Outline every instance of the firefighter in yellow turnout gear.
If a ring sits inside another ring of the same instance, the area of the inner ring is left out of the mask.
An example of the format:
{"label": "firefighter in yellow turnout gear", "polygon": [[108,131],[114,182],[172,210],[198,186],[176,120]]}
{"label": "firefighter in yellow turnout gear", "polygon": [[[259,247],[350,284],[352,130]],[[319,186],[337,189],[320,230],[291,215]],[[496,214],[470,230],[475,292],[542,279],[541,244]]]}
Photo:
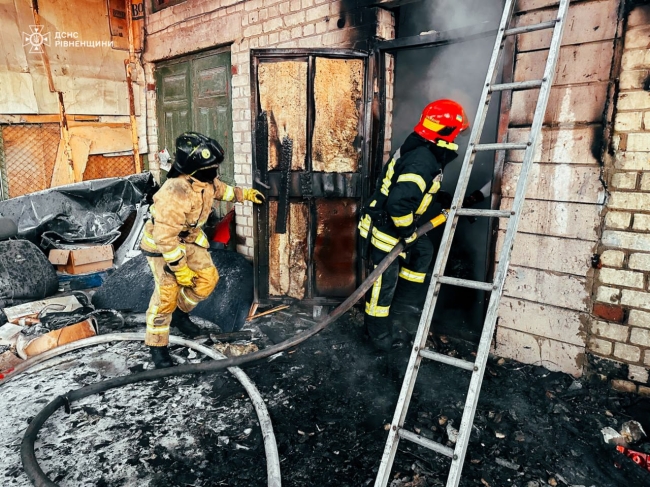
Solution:
{"label": "firefighter in yellow turnout gear", "polygon": [[434,254],[432,242],[427,238],[417,239],[415,232],[419,217],[424,214],[432,202],[437,201],[445,208],[449,208],[451,194],[440,191],[443,168],[457,157],[455,139],[460,133],[469,127],[467,116],[459,104],[450,100],[438,100],[428,105],[422,114],[420,121],[390,161],[384,167],[375,191],[364,208],[362,218],[359,224],[360,236],[365,239],[369,258],[376,266],[393,248],[401,239],[406,243],[406,250],[383,273],[366,295],[364,322],[371,341],[378,350],[386,351],[408,339],[408,334],[395,323],[395,314],[409,315],[410,321],[421,313],[419,300],[429,266]]}
{"label": "firefighter in yellow turnout gear", "polygon": [[153,361],[157,369],[174,365],[168,350],[170,326],[175,326],[182,332],[193,337],[199,334],[200,330],[189,318],[189,314],[200,302],[208,297],[217,284],[219,276],[208,251],[209,242],[202,228],[210,214],[214,200],[236,202],[251,201],[257,204],[263,203],[264,196],[257,190],[229,186],[218,179],[218,165],[224,160],[224,151],[217,141],[198,133],[186,132],[177,138],[175,162],[160,190],[153,196],[154,204],[150,207],[151,218],[145,226],[141,247],[146,256],[154,277],[155,287],[146,315],[146,327],[145,344],[150,347]]}

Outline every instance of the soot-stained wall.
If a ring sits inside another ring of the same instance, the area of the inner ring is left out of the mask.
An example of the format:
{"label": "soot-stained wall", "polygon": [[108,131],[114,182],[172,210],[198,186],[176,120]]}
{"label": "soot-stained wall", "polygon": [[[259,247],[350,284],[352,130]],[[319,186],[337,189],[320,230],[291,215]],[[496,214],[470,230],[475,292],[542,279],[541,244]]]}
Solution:
{"label": "soot-stained wall", "polygon": [[[144,55],[147,84],[147,124],[152,153],[156,153],[160,150],[155,99],[154,72],[157,62],[168,59],[210,49],[229,47],[232,61],[232,128],[235,181],[238,185],[253,186],[253,155],[251,118],[252,114],[251,85],[251,49],[275,49],[326,48],[367,49],[372,38],[389,39],[394,35],[394,19],[391,12],[376,7],[376,2],[368,0],[189,0],[152,13],[150,2],[144,2],[148,12],[146,18],[147,40]],[[251,258],[254,254],[253,208],[248,204],[235,206],[236,214],[237,251]],[[304,148],[301,156],[294,151],[293,164],[300,164],[304,159]],[[159,171],[158,160],[153,160],[151,166],[156,175]],[[323,148],[330,152],[339,136],[335,135],[331,140],[332,146]],[[277,155],[272,150],[269,155],[273,165],[277,162]],[[295,151],[301,146],[293,135]],[[278,91],[290,87],[279,86],[274,93],[281,96]]]}

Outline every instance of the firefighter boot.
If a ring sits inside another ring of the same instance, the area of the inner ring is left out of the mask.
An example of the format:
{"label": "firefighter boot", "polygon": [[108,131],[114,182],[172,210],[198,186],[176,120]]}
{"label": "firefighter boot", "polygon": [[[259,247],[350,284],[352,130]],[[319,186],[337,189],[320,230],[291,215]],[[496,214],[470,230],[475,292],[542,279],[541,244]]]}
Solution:
{"label": "firefighter boot", "polygon": [[178,308],[173,312],[172,317],[171,326],[175,327],[182,333],[190,337],[190,338],[194,338],[200,335],[201,331],[199,327],[191,321],[189,314],[184,312],[179,308]]}
{"label": "firefighter boot", "polygon": [[163,347],[159,347],[149,346],[152,358],[154,364],[156,369],[168,368],[175,365],[169,353],[169,348],[165,346]]}
{"label": "firefighter boot", "polygon": [[411,336],[416,335],[422,312],[422,308],[416,305],[399,302],[394,302],[391,308],[391,312],[393,327],[411,335]]}
{"label": "firefighter boot", "polygon": [[399,322],[393,318],[392,326],[393,348],[399,348],[409,346],[414,335],[414,333],[411,333],[402,327]]}
{"label": "firefighter boot", "polygon": [[371,343],[377,351],[386,352],[391,350],[393,343],[393,339],[391,329],[390,319],[386,317],[375,317],[364,314],[364,323]]}

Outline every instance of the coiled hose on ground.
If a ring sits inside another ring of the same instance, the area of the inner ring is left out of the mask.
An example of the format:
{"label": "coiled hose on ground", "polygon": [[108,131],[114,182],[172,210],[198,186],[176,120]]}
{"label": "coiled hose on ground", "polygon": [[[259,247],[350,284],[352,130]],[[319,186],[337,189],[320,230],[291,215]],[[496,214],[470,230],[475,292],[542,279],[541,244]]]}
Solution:
{"label": "coiled hose on ground", "polygon": [[[106,380],[68,392],[67,394],[58,396],[48,404],[33,418],[25,432],[21,445],[21,457],[24,469],[28,477],[36,487],[59,487],[46,476],[36,460],[34,446],[38,433],[45,422],[55,411],[62,407],[69,411],[71,403],[92,395],[115,388],[143,381],[151,381],[169,377],[218,371],[231,367],[235,367],[269,357],[299,344],[316,334],[335,321],[351,308],[371,287],[379,277],[404,249],[404,243],[400,241],[377,266],[355,292],[316,325],[292,338],[262,350],[243,356],[197,364],[183,365],[162,369],[153,369],[129,375]],[[418,238],[432,229],[446,222],[448,212],[443,213],[419,227],[416,231]]]}
{"label": "coiled hose on ground", "polygon": [[[238,367],[227,368],[242,385],[248,394],[258,417],[266,455],[268,487],[281,487],[280,461],[270,416],[263,399],[255,385],[245,373]],[[37,366],[54,358],[75,350],[106,343],[121,341],[144,341],[145,333],[114,333],[87,338],[69,343],[40,354],[25,361],[15,367],[7,378],[0,380],[0,385],[12,380],[21,374]],[[170,336],[170,343],[184,346],[202,353],[215,360],[221,360],[227,357],[211,348],[180,337]]]}

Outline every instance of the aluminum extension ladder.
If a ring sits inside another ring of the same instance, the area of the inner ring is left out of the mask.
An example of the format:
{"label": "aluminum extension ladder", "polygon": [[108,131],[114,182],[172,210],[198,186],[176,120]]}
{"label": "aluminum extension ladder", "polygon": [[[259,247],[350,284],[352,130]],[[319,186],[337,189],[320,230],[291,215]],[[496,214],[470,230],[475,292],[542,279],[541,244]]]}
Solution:
{"label": "aluminum extension ladder", "polygon": [[[495,326],[499,304],[510,260],[514,240],[524,203],[529,174],[533,161],[537,139],[542,127],[559,54],[562,35],[569,6],[569,0],[559,0],[558,17],[551,21],[522,27],[508,28],[516,0],[506,0],[477,113],[449,214],[450,222],[446,224],[428,292],[402,387],[374,487],[387,486],[400,439],[404,439],[451,458],[451,465],[446,487],[455,487],[459,484]],[[454,449],[416,434],[403,427],[422,357],[470,371],[471,378],[459,431],[459,435]],[[441,284],[464,287],[491,292],[488,308],[475,361],[471,362],[447,356],[425,348],[426,341],[437,300]],[[443,276],[457,223],[458,216],[509,218],[506,233],[493,283],[486,283]],[[476,153],[480,151],[494,151],[498,150],[523,150],[525,153],[513,203],[512,210],[482,210],[461,208]],[[479,144],[492,93],[499,91],[533,89],[540,90],[528,141],[524,143],[507,143]],[[544,29],[554,29],[544,73],[542,80],[495,84],[497,68],[506,37]]]}

